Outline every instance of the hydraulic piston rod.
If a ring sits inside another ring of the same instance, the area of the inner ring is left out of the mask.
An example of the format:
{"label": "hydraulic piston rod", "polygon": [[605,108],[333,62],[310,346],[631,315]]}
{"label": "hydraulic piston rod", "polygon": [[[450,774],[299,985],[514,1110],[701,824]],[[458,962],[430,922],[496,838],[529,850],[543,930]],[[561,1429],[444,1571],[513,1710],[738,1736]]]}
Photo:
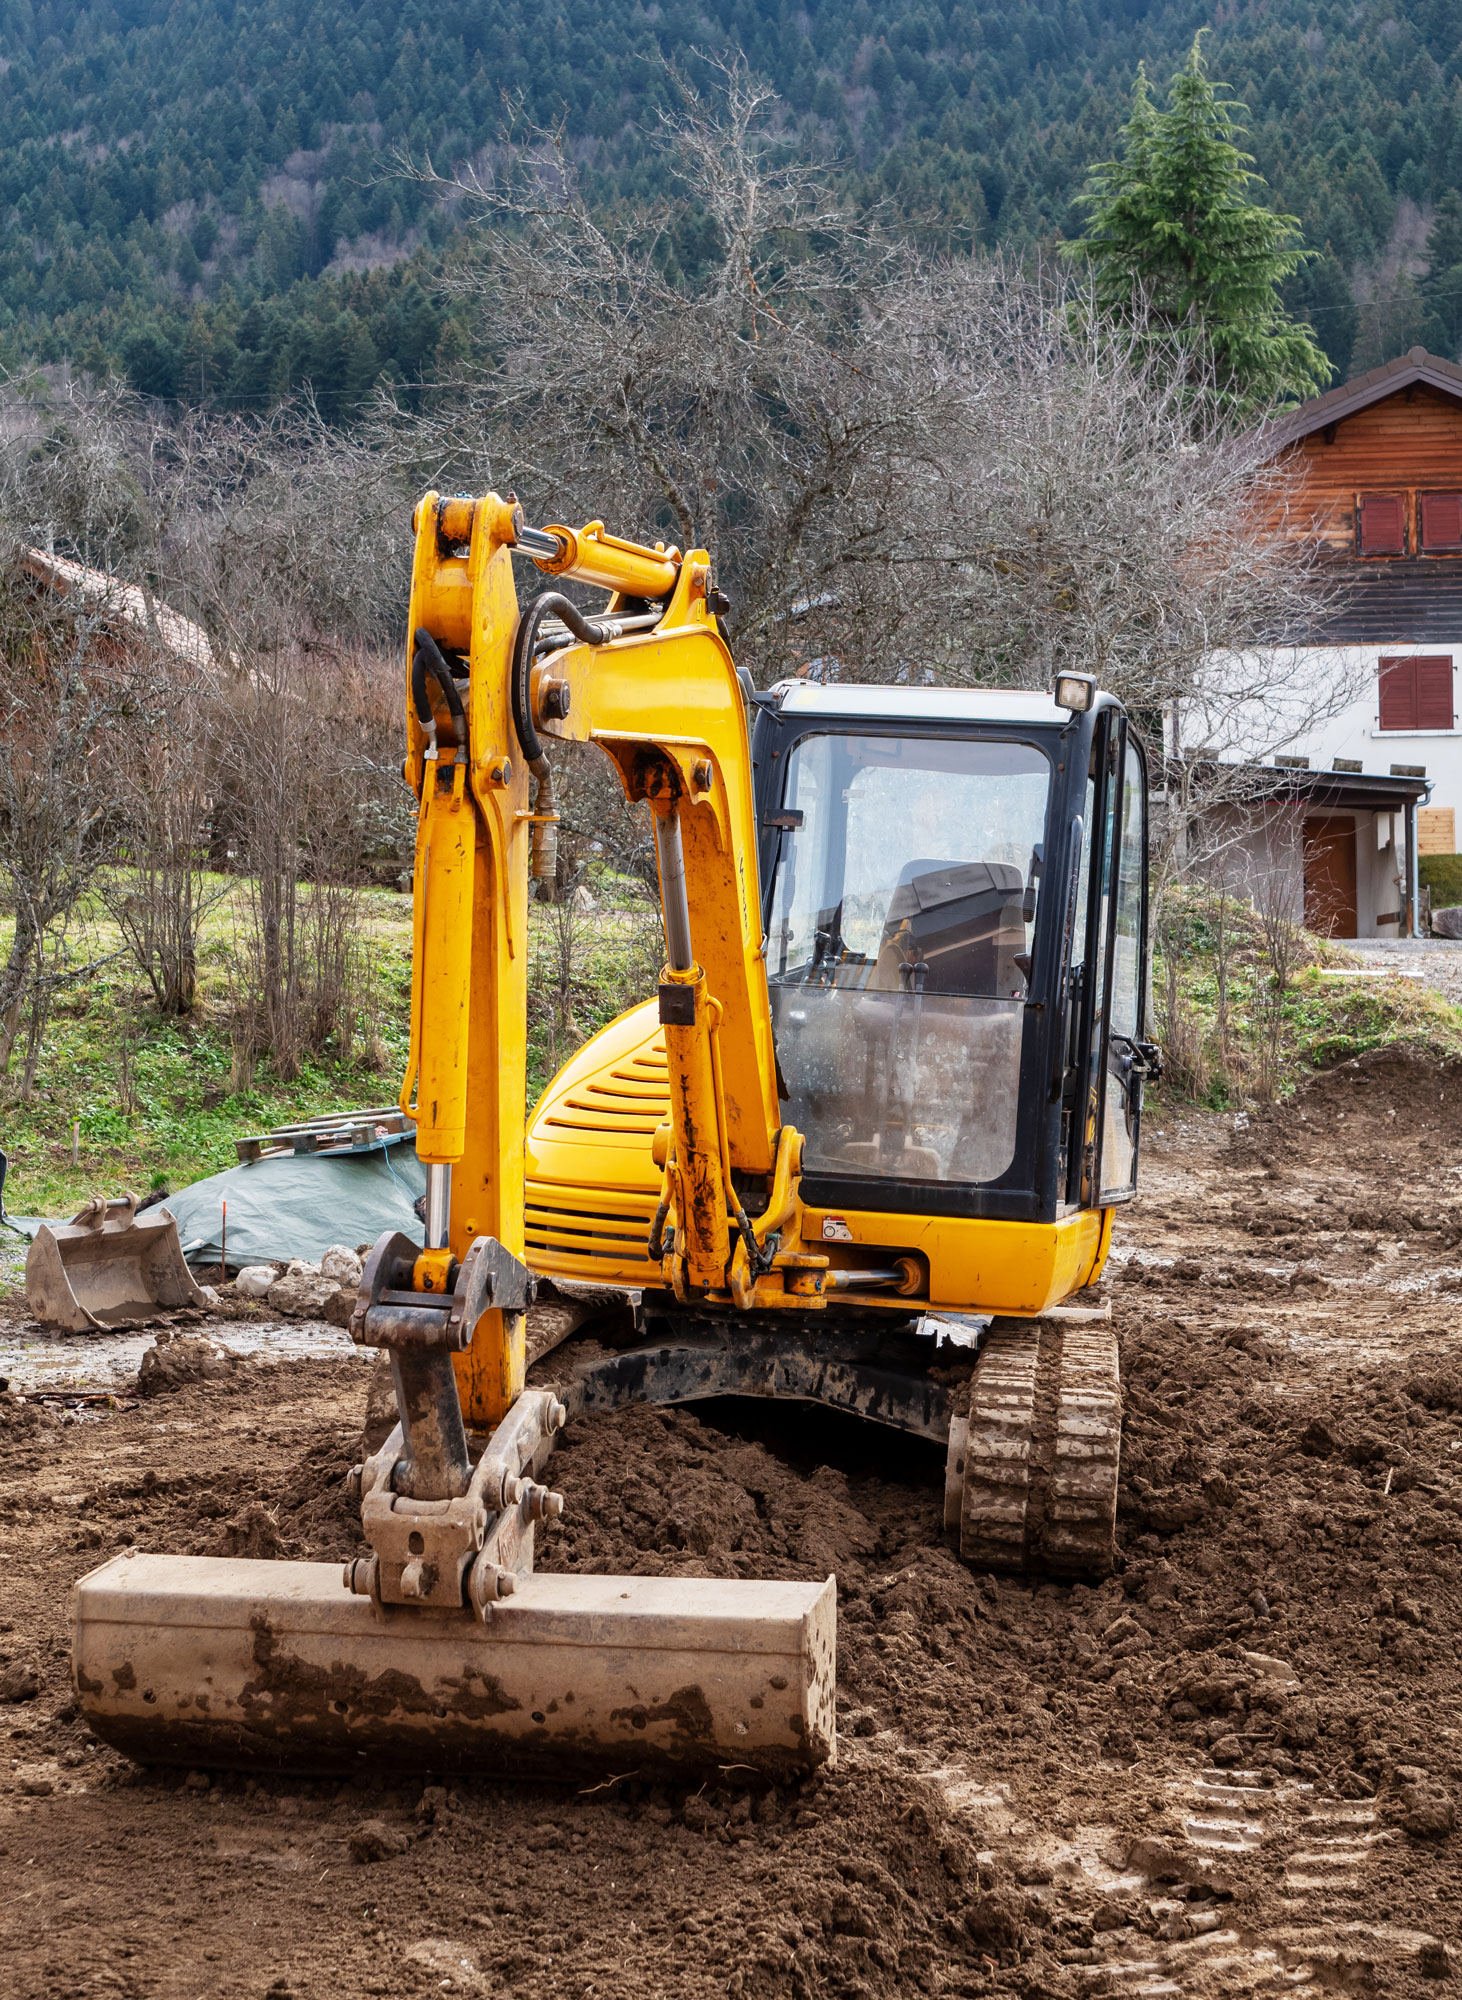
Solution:
{"label": "hydraulic piston rod", "polygon": [[674,972],[690,972],[694,963],[684,857],[679,819],[673,811],[662,818],[656,816],[655,837],[661,884],[663,914],[668,966]]}

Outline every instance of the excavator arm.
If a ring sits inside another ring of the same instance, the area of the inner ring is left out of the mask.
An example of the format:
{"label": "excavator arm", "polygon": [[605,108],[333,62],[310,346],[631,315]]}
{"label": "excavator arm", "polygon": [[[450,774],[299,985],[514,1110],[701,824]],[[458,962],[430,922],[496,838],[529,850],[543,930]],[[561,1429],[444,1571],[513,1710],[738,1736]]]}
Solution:
{"label": "excavator arm", "polygon": [[[672,1090],[655,1235],[667,1285],[681,1297],[773,1304],[819,1272],[795,1261],[799,1135],[780,1125],[755,873],[754,816],[744,698],[709,604],[709,559],[615,541],[601,528],[528,530],[513,500],[429,495],[417,506],[410,621],[406,776],[418,795],[410,1052],[402,1095],[428,1176],[424,1246],[388,1233],[368,1257],[350,1333],[390,1356],[400,1422],[380,1449],[351,1475],[370,1552],[339,1569],[316,1565],[145,1556],[102,1566],[78,1585],[73,1664],[90,1726],[141,1760],[357,1768],[361,1758],[433,1768],[464,1761],[500,1772],[559,1775],[578,1770],[702,1771],[733,1764],[781,1778],[834,1755],[834,1584],[533,1574],[535,1528],[564,1505],[538,1478],[569,1412],[551,1389],[526,1389],[524,1319],[537,1285],[523,1258],[528,875],[553,870],[552,774],[541,736],[596,742],[654,813],[668,951],[659,994]],[[543,593],[519,618],[513,553],[613,593],[604,613],[587,617],[559,592]]]}
{"label": "excavator arm", "polygon": [[[78,1584],[73,1668],[94,1731],[141,1759],[359,1769],[359,1760],[556,1775],[579,1769],[802,1772],[835,1755],[835,1584],[534,1574],[534,1531],[564,1504],[539,1478],[568,1417],[729,1394],[811,1400],[945,1445],[945,1522],[970,1562],[1095,1577],[1113,1564],[1121,1408],[1116,1348],[1104,1306],[1064,1302],[1102,1268],[1114,1201],[1134,1192],[1140,1091],[1109,1051],[1143,1044],[1143,767],[1118,706],[1077,675],[1074,694],[990,694],[993,716],[912,690],[849,690],[830,719],[852,764],[901,787],[862,835],[861,944],[839,969],[814,955],[782,1025],[795,1093],[800,1031],[832,1082],[794,1097],[816,1142],[803,1209],[803,1135],[783,1118],[767,976],[747,700],[719,630],[708,556],[616,540],[602,526],[528,528],[514,498],[430,495],[417,506],[407,662],[408,779],[418,798],[410,1055],[402,1095],[427,1172],[425,1244],[387,1234],[368,1258],[350,1333],[390,1357],[400,1422],[353,1477],[368,1554],[337,1568],[126,1554]],[[554,1388],[526,1386],[525,1318],[538,1284],[524,1253],[528,879],[554,873],[553,741],[596,744],[653,818],[666,951],[657,998],[668,1116],[636,1126],[632,1197],[596,1164],[570,1163],[583,1268],[597,1251],[622,1273],[626,1215],[646,1216],[637,1343],[567,1360]],[[769,824],[799,832],[818,899],[843,908],[850,843],[805,824],[849,805],[853,777],[818,778]],[[592,612],[554,587],[519,611],[513,560],[609,594]],[[1008,1174],[937,1168],[997,1126],[1009,1111]],[[881,1107],[874,1136],[828,1136],[840,1080],[845,1104]],[[1091,1080],[1085,1145],[1064,1139],[1068,1076]],[[1009,851],[1032,843],[1053,865],[1039,899]],[[957,844],[986,839],[985,858],[925,842],[942,812]],[[879,1179],[885,1135],[898,1129],[897,1172]],[[906,1087],[902,1122],[885,1116],[896,1071]],[[927,1045],[932,1083],[916,1116],[919,1063]],[[1067,961],[1082,918],[1079,978]]]}
{"label": "excavator arm", "polygon": [[[386,1329],[389,1308],[448,1312],[447,1293],[482,1237],[522,1265],[528,866],[552,874],[552,783],[544,739],[595,744],[613,762],[628,798],[652,809],[667,952],[658,998],[667,1062],[671,1117],[652,1148],[663,1182],[649,1249],[675,1296],[752,1309],[818,1309],[826,1257],[803,1249],[798,1229],[801,1137],[780,1119],[756,865],[755,813],[745,695],[716,623],[708,555],[642,547],[607,536],[602,527],[529,529],[513,500],[427,497],[415,514],[406,776],[418,795],[411,1051],[402,1102],[417,1120],[417,1152],[428,1168],[427,1246],[412,1264],[413,1307],[397,1297],[358,1313],[358,1339]],[[522,1311],[490,1305],[457,1332],[456,1379],[468,1421],[500,1421],[524,1386]],[[587,615],[556,591],[539,596],[520,619],[510,563],[516,553],[558,578],[596,585],[613,593],[603,613]],[[513,1297],[530,1295],[524,1271]]]}

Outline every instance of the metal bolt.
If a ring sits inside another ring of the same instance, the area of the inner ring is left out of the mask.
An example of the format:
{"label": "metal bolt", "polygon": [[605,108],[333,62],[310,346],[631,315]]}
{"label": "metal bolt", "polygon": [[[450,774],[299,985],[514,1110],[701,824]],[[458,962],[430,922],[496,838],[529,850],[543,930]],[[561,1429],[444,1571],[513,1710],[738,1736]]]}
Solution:
{"label": "metal bolt", "polygon": [[378,1559],[373,1553],[370,1557],[352,1559],[345,1564],[343,1581],[347,1590],[354,1594],[373,1597],[376,1592],[376,1583]]}
{"label": "metal bolt", "polygon": [[697,762],[692,769],[692,781],[699,791],[708,791],[711,787],[713,774],[711,762],[705,760]]}
{"label": "metal bolt", "polygon": [[562,1515],[564,1504],[563,1496],[533,1482],[525,1482],[523,1490],[523,1501],[528,1517],[533,1520],[556,1519]]}
{"label": "metal bolt", "polygon": [[567,1419],[567,1411],[565,1406],[555,1398],[550,1403],[547,1415],[548,1427],[552,1430],[557,1431],[565,1426]]}
{"label": "metal bolt", "polygon": [[517,1579],[513,1573],[498,1566],[483,1551],[477,1556],[469,1576],[468,1590],[473,1605],[483,1619],[487,1618],[494,1603],[512,1595],[516,1588]]}
{"label": "metal bolt", "polygon": [[571,690],[567,681],[559,679],[548,679],[543,682],[540,695],[540,712],[544,719],[563,719],[569,716],[571,704]]}

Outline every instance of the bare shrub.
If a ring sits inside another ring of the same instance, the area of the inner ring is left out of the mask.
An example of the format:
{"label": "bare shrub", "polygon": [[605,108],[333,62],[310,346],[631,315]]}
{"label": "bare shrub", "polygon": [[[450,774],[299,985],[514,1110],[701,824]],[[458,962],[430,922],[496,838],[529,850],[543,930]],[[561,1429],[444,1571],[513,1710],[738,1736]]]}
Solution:
{"label": "bare shrub", "polygon": [[1154,953],[1163,974],[1155,989],[1156,1014],[1155,1029],[1164,1051],[1164,1073],[1170,1087],[1199,1102],[1208,1097],[1213,1081],[1204,1016],[1192,998],[1191,983],[1195,924],[1190,901],[1170,887],[1155,902],[1153,928]]}
{"label": "bare shrub", "polygon": [[220,700],[227,740],[219,755],[229,796],[239,878],[234,898],[234,928],[228,956],[236,1079],[248,1077],[254,1060],[268,1052],[275,1075],[287,1080],[297,1075],[306,1056],[331,1049],[346,1061],[354,1054],[361,1020],[373,1016],[360,895],[361,853],[352,797],[353,770],[320,722],[330,711],[331,680],[318,658],[306,661],[293,649],[259,654],[232,676]]}
{"label": "bare shrub", "polygon": [[6,1075],[23,1017],[28,1025],[21,1097],[29,1098],[44,1029],[55,994],[96,969],[95,955],[78,962],[67,939],[78,907],[110,855],[117,820],[110,774],[120,744],[129,739],[154,666],[145,649],[139,657],[117,629],[116,605],[37,574],[23,547],[12,542],[0,552],[0,885],[14,927],[0,971],[0,1075]]}
{"label": "bare shrub", "polygon": [[224,426],[197,453],[189,476],[213,482],[225,496],[210,509],[179,516],[168,552],[215,634],[225,667],[218,694],[217,831],[240,880],[229,964],[235,1078],[244,1078],[266,1052],[277,1076],[292,1078],[307,1055],[331,1049],[345,1060],[374,1041],[375,1008],[360,898],[365,848],[386,821],[400,839],[409,824],[399,772],[400,672],[381,656],[380,637],[399,622],[406,595],[410,508],[397,474],[298,413],[282,413],[265,426]]}
{"label": "bare shrub", "polygon": [[102,897],[152,995],[160,1014],[189,1015],[197,999],[199,941],[208,912],[228,893],[226,885],[208,881],[208,823],[210,818],[214,706],[209,678],[189,662],[175,661],[153,690],[148,712],[125,757],[116,760],[115,801],[119,819],[117,865],[102,878]]}
{"label": "bare shrub", "polygon": [[[1255,889],[1254,902],[1262,976],[1258,982],[1257,1005],[1259,1030],[1255,1071],[1255,1092],[1267,1102],[1278,1097],[1282,1076],[1282,1043],[1292,1001],[1296,972],[1314,962],[1315,947],[1302,927],[1292,879],[1287,870],[1272,868],[1260,877]],[[1288,830],[1297,838],[1302,834],[1303,806],[1290,806],[1282,811]],[[1272,843],[1282,848],[1283,839]]]}

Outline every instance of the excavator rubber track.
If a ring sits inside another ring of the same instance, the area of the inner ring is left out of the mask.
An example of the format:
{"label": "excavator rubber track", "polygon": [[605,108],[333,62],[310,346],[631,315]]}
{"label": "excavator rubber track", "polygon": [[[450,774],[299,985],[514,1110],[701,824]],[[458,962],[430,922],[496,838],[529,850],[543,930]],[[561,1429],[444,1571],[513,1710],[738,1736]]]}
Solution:
{"label": "excavator rubber track", "polygon": [[945,1506],[946,1527],[958,1532],[961,1556],[974,1567],[1078,1578],[1105,1577],[1115,1565],[1115,1528],[1122,1413],[1117,1343],[1109,1322],[1067,1322],[1055,1318],[995,1324],[982,1345],[971,1384],[968,1411],[951,1423]]}

